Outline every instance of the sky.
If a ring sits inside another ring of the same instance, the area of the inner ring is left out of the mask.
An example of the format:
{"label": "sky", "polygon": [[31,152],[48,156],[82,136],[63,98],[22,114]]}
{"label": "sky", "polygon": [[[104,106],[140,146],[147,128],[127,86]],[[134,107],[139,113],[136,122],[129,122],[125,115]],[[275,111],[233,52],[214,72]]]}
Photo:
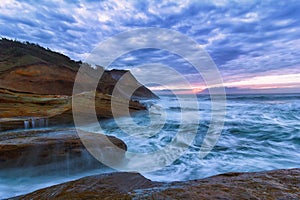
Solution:
{"label": "sky", "polygon": [[[210,56],[219,70],[225,87],[241,88],[254,91],[261,90],[268,92],[300,92],[300,1],[296,0],[238,0],[179,0],[175,1],[167,0],[158,1],[152,0],[131,1],[113,0],[102,1],[94,0],[1,0],[0,9],[0,36],[21,41],[29,41],[62,53],[75,60],[85,60],[100,43],[122,32],[147,27],[162,28],[177,31],[197,42]],[[199,92],[207,87],[201,76],[190,63],[181,57],[165,50],[149,48],[132,51],[121,56],[111,64],[110,68],[133,69],[139,65],[152,63],[166,65],[176,70],[188,80],[194,92]],[[169,88],[184,92],[186,88],[173,77],[163,73],[156,73],[155,77],[148,74],[154,83],[164,79],[169,81]],[[158,90],[165,88],[158,84],[149,88]],[[160,66],[156,66],[151,69],[158,72],[161,70]]]}

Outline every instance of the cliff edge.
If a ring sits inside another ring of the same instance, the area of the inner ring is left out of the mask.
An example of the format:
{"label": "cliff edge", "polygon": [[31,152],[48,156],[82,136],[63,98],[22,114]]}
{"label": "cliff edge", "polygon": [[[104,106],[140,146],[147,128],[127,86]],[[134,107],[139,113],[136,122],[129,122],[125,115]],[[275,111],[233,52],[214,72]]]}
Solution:
{"label": "cliff edge", "polygon": [[[68,124],[72,123],[72,99],[73,87],[76,75],[81,65],[81,61],[76,62],[66,56],[42,47],[38,45],[27,42],[23,43],[5,39],[0,39],[0,46],[0,131],[11,129],[34,127],[38,126]],[[146,108],[135,100],[147,98],[159,98],[147,88],[138,82],[128,71],[122,70],[113,70],[109,71],[105,70],[99,82],[96,93],[96,110],[98,118],[107,118],[112,117],[111,108],[111,99],[116,98],[120,107],[128,106],[130,111],[145,110]],[[130,87],[137,88],[133,94],[126,93],[124,89]],[[113,97],[113,90],[120,91],[121,96]],[[84,104],[84,98],[89,98],[90,94],[86,93],[82,95]],[[124,79],[121,84],[116,85],[120,79]]]}

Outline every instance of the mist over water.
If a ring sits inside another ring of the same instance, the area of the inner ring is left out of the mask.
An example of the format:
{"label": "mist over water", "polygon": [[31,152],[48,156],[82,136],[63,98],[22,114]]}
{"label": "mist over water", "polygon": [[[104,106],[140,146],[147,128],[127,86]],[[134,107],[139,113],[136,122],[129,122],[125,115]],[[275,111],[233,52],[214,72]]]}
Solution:
{"label": "mist over water", "polygon": [[[198,131],[193,143],[184,155],[177,159],[173,164],[158,171],[142,174],[154,181],[180,181],[197,179],[228,172],[247,172],[300,167],[300,94],[274,94],[263,95],[259,94],[257,95],[227,95],[227,111],[224,128],[217,144],[211,152],[203,159],[199,158],[199,153],[202,142],[209,126],[210,118],[210,100],[209,96],[198,96],[199,108],[188,107],[188,103],[183,104],[187,107],[180,107],[175,97],[167,96],[163,96],[157,103],[162,110],[156,109],[156,112],[166,112],[167,119],[161,131],[148,138],[135,137],[143,134],[149,135],[152,130],[148,128],[147,129],[135,130],[136,135],[128,135],[117,128],[112,120],[103,123],[107,134],[116,136],[124,140],[128,147],[128,151],[137,152],[151,152],[165,147],[176,135],[179,126],[183,126],[187,133],[188,133],[192,126],[198,126]],[[147,115],[142,113],[134,116],[136,123],[140,124],[147,123]],[[190,117],[190,122],[182,125],[180,121],[181,112],[187,112]],[[200,115],[200,122],[193,121],[194,115]],[[188,102],[193,100],[188,98],[183,100]],[[126,117],[123,122],[126,123]]]}
{"label": "mist over water", "polygon": [[[183,155],[170,165],[160,170],[142,174],[153,181],[182,181],[202,178],[227,172],[247,172],[300,167],[300,94],[290,94],[260,95],[227,95],[227,111],[224,128],[216,146],[204,159],[200,159],[199,153],[202,141],[208,129],[211,116],[210,110],[211,105],[209,96],[198,96],[199,109],[194,107],[194,99],[183,98],[184,106],[180,104],[174,96],[163,96],[158,100],[144,102],[149,106],[149,111],[132,114],[133,121],[140,127],[131,127],[129,118],[121,118],[120,122],[124,125],[129,124],[126,128],[127,132],[119,128],[114,119],[99,122],[106,134],[115,136],[123,140],[127,145],[128,151],[138,153],[148,153],[162,149],[172,141],[181,127],[187,134],[196,127],[197,133],[193,143]],[[30,192],[34,190],[89,175],[115,171],[106,167],[94,170],[88,170],[70,174],[65,173],[53,173],[32,176],[28,173],[22,173],[15,171],[0,171],[0,199]],[[158,116],[164,116],[165,120],[155,124],[150,123],[149,112]],[[101,132],[97,126],[90,125],[86,129],[92,132]],[[181,119],[182,112],[190,118],[187,123],[182,124]],[[138,166],[154,161],[146,160],[142,163],[134,163]],[[200,121],[194,120],[198,114]]]}

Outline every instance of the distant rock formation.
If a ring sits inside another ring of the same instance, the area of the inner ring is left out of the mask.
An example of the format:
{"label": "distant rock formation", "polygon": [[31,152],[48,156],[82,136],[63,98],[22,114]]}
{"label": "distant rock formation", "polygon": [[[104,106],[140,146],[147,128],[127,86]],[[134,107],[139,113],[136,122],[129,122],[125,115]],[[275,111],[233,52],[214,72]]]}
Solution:
{"label": "distant rock formation", "polygon": [[[122,94],[123,97],[132,99],[137,100],[141,99],[158,98],[158,97],[147,88],[137,81],[135,77],[132,75],[130,71],[126,70],[120,70],[114,69],[110,71],[105,71],[100,80],[98,86],[98,90],[103,93],[109,94],[111,95],[113,91],[113,90],[117,90],[118,93]],[[130,89],[135,89],[133,88],[137,88],[132,95],[126,91],[130,91]],[[116,89],[116,84],[119,80],[121,84],[117,85]]]}
{"label": "distant rock formation", "polygon": [[279,170],[263,172],[241,173],[229,173],[198,180],[179,182],[166,183],[158,182],[153,182],[136,173],[115,173],[86,177],[78,180],[65,183],[42,189],[20,197],[16,197],[11,199],[29,199],[33,200],[38,199],[242,199],[299,199],[300,195],[300,169],[288,169],[284,170]]}
{"label": "distant rock formation", "polygon": [[[72,113],[71,107],[73,88],[76,75],[80,67],[81,62],[76,62],[61,54],[49,50],[34,44],[17,42],[5,39],[1,39],[0,44],[0,131],[15,128],[24,128],[36,126],[67,124],[72,122]],[[159,98],[147,88],[141,84],[132,76],[130,72],[123,70],[104,71],[104,72],[99,82],[96,93],[96,109],[98,118],[105,118],[112,117],[111,108],[111,98],[117,98],[120,108],[127,106],[131,111],[147,109],[144,106],[135,101],[144,98]],[[119,97],[112,97],[113,90],[118,91]],[[133,94],[128,93],[129,88],[136,88]],[[115,85],[121,78],[123,84]],[[81,97],[88,97],[90,94],[86,94]],[[35,125],[35,119],[39,122]]]}

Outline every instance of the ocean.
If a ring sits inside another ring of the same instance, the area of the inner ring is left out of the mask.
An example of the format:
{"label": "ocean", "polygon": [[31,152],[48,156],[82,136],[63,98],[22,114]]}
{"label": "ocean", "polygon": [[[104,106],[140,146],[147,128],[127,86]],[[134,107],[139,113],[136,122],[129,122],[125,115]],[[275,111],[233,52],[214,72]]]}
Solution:
{"label": "ocean", "polygon": [[[169,165],[155,171],[141,172],[145,177],[155,181],[180,181],[198,179],[228,172],[249,172],[300,167],[300,94],[252,94],[236,95],[227,95],[226,106],[226,115],[224,121],[224,126],[215,146],[206,157],[201,158],[199,154],[203,140],[208,130],[211,118],[211,101],[208,95],[198,95],[197,98],[182,97],[181,101],[186,103],[180,104],[175,96],[162,96],[158,99],[144,102],[148,107],[149,111],[134,113],[131,118],[125,117],[116,120],[112,119],[100,121],[101,130],[95,125],[86,126],[86,129],[93,132],[103,132],[108,135],[113,135],[123,140],[127,145],[128,151],[139,155],[143,159],[143,155],[163,149],[174,140],[180,128],[186,134],[196,130],[194,139],[185,151]],[[9,176],[4,172],[0,172],[0,197],[5,198],[29,192],[37,189],[82,177],[88,175],[111,172],[116,170],[106,168],[98,170],[86,171],[77,174],[50,176],[45,175],[36,177],[28,177],[24,174],[16,176]],[[145,160],[140,159],[140,163],[134,163],[138,168],[152,163],[156,160]],[[151,116],[163,119],[151,124]],[[187,121],[182,122],[182,115],[186,116]],[[169,154],[175,153],[177,149],[172,149]],[[131,126],[133,121],[138,126]],[[199,106],[195,107],[196,102]]]}
{"label": "ocean", "polygon": [[[167,166],[160,170],[142,174],[147,178],[157,181],[182,181],[203,178],[214,175],[229,172],[249,172],[300,167],[300,94],[247,94],[239,95],[235,94],[226,96],[226,113],[223,130],[219,138],[217,143],[209,154],[204,158],[199,157],[199,153],[203,139],[208,129],[211,116],[211,101],[208,95],[199,95],[197,99],[199,104],[198,108],[193,107],[195,99],[182,99],[187,102],[183,107],[179,105],[177,99],[173,96],[161,96],[161,99],[153,102],[161,108],[154,111],[159,112],[165,112],[167,116],[163,126],[155,124],[154,129],[156,126],[163,127],[161,131],[156,134],[152,133],[151,126],[141,130],[128,130],[136,134],[128,135],[118,128],[114,120],[109,120],[103,123],[104,129],[108,135],[113,135],[122,139],[128,146],[128,151],[148,153],[164,147],[176,136],[177,131],[182,124],[181,120],[181,112],[186,112],[190,117],[190,121],[183,127],[187,133],[191,130],[198,129],[193,142],[183,155],[174,161],[171,165]],[[147,123],[149,117],[145,114],[141,113],[134,116],[135,122],[139,124]],[[197,115],[201,115],[199,122],[193,120]],[[144,135],[148,138],[140,137]]]}

